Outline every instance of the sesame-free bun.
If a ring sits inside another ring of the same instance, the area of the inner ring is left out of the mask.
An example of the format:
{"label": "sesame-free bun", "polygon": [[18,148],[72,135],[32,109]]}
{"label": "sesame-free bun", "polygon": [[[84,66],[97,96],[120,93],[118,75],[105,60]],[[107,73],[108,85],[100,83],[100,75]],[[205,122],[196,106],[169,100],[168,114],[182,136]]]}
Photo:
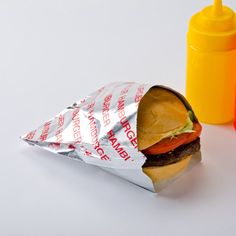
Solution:
{"label": "sesame-free bun", "polygon": [[143,97],[140,102],[138,109],[137,122],[137,132],[138,146],[139,150],[143,150],[151,146],[160,141],[165,137],[167,133],[172,132],[179,130],[185,126],[188,118],[188,112],[185,106],[179,97],[174,93],[164,88],[158,87],[152,87]]}

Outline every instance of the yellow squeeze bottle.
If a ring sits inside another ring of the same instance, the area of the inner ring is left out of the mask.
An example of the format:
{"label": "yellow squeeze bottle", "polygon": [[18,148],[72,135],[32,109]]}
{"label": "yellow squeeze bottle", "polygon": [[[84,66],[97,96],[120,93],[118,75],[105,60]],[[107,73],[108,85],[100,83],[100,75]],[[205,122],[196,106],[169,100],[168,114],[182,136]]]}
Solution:
{"label": "yellow squeeze bottle", "polygon": [[222,6],[222,0],[215,0],[214,5],[206,7],[203,10],[192,16],[189,23],[189,28],[187,36],[187,65],[186,96],[200,121],[211,124],[222,124],[233,120],[234,112],[235,92],[236,70],[236,16],[233,10],[225,6]]}

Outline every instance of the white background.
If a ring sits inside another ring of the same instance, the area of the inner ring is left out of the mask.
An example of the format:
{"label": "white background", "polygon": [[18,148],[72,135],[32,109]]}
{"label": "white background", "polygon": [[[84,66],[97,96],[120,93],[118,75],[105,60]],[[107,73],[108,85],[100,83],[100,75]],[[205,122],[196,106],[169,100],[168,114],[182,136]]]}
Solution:
{"label": "white background", "polygon": [[[185,76],[185,37],[188,20],[192,14],[211,2],[206,0],[161,0],[72,0],[56,1],[50,0],[32,1],[0,0],[0,7],[0,128],[0,235],[32,236],[115,235],[228,235],[236,235],[236,134],[231,125],[219,126],[204,126],[202,137],[202,147],[203,163],[163,191],[160,195],[156,195],[109,174],[95,167],[61,157],[27,145],[20,140],[19,136],[36,127],[68,105],[109,82],[118,80],[131,81],[169,85],[180,91],[184,92]],[[225,1],[226,4],[236,9],[236,1]]]}

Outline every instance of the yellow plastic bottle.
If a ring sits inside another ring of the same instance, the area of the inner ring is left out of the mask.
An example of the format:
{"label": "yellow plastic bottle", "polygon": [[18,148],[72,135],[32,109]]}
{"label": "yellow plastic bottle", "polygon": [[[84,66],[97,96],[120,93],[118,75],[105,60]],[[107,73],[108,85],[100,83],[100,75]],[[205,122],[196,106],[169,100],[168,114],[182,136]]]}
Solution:
{"label": "yellow plastic bottle", "polygon": [[225,6],[222,6],[222,0],[215,0],[214,5],[206,7],[201,11],[194,15],[192,17],[189,23],[189,28],[187,36],[187,67],[186,96],[200,121],[211,124],[220,124],[232,121],[234,114],[235,91],[236,73],[236,16],[233,10]]}

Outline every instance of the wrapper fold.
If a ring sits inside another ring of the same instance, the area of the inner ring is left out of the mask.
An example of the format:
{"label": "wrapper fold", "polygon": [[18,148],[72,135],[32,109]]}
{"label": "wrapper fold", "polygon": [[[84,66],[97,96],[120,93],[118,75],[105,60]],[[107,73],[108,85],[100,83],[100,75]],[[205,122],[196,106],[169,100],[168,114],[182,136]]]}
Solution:
{"label": "wrapper fold", "polygon": [[[145,84],[140,84],[132,82],[116,82],[106,85],[95,92],[69,106],[54,117],[44,123],[36,129],[23,135],[22,139],[31,145],[35,145],[52,152],[59,154],[94,165],[98,166],[105,170],[121,177],[137,185],[154,192],[158,192],[178,177],[198,163],[201,159],[201,154],[198,152],[179,162],[161,167],[142,167],[146,160],[146,158],[143,153],[139,151],[140,147],[140,143],[137,138],[137,114],[140,101],[145,94],[153,87],[160,87],[165,88],[178,96],[184,104],[177,104],[177,106],[185,106],[192,111],[190,106],[182,95],[168,88],[161,86],[153,86]],[[146,133],[141,141],[141,149],[149,146],[156,142],[158,138],[151,135],[148,137]],[[147,124],[151,127],[153,122],[146,117]],[[179,119],[185,119],[185,115],[180,112]],[[155,105],[155,99],[150,98],[150,104]],[[172,122],[171,128],[175,126]],[[160,109],[168,109],[164,107]],[[196,118],[193,112],[193,116]]]}

